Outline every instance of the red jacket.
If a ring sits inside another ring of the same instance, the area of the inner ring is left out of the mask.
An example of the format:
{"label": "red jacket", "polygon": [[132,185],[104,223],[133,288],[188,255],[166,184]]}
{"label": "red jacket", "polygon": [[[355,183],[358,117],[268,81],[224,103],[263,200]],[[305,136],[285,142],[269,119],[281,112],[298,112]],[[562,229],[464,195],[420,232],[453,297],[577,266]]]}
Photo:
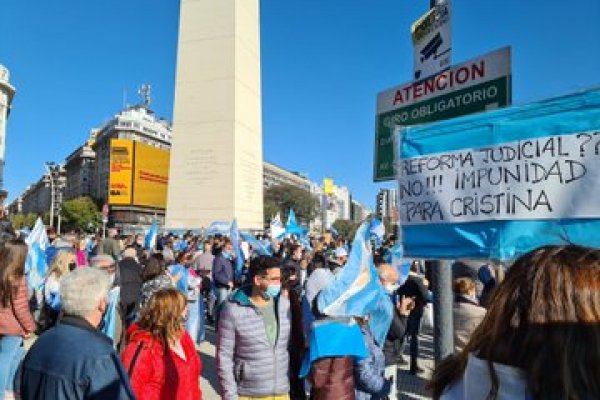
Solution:
{"label": "red jacket", "polygon": [[[199,381],[201,369],[201,363],[192,340],[188,333],[184,330],[181,339],[181,344],[187,360],[184,360],[169,348],[165,354],[160,341],[152,337],[150,333],[140,329],[135,323],[127,331],[128,343],[121,356],[125,369],[129,372],[131,385],[138,400],[197,400],[202,398]],[[130,365],[139,346],[142,346],[132,370],[130,372]]]}
{"label": "red jacket", "polygon": [[4,335],[23,336],[34,331],[35,327],[35,323],[29,308],[28,291],[25,275],[13,284],[12,302],[5,307],[0,306],[0,336]]}

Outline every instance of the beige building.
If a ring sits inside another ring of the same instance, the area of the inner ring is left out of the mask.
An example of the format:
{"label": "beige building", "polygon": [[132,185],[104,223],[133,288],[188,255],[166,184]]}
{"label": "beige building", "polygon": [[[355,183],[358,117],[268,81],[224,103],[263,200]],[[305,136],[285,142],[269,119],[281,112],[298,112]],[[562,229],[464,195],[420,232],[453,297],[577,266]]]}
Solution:
{"label": "beige building", "polygon": [[265,189],[267,189],[273,186],[284,184],[292,185],[308,192],[310,192],[310,182],[307,177],[295,172],[290,171],[271,163],[264,161],[263,164],[263,185]]}
{"label": "beige building", "polygon": [[238,226],[243,229],[263,229],[263,181],[260,62],[260,17],[258,0],[181,0],[174,112],[173,141],[167,207],[166,228],[196,228],[205,227],[215,220],[231,220],[237,218]]}

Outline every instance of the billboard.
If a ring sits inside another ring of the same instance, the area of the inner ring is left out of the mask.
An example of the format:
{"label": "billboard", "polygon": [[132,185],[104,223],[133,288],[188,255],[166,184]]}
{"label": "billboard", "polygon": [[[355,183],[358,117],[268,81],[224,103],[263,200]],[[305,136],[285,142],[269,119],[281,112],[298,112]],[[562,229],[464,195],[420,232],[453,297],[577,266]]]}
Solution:
{"label": "billboard", "polygon": [[154,147],[140,142],[135,142],[135,164],[133,176],[133,205],[160,208],[166,208],[167,192],[169,173],[169,161],[170,151]]}
{"label": "billboard", "polygon": [[394,160],[394,128],[401,126],[408,126],[437,121],[508,106],[511,102],[511,54],[510,47],[505,47],[461,64],[425,80],[409,82],[379,93],[377,99],[377,107],[374,164],[374,181],[383,181],[395,179]]}
{"label": "billboard", "polygon": [[451,66],[451,52],[452,48],[451,39],[451,9],[450,0],[436,2],[436,6],[431,9],[411,26],[411,32],[414,48],[414,79],[417,80],[426,78],[436,74]]}
{"label": "billboard", "polygon": [[134,146],[133,141],[121,139],[111,139],[110,145],[109,176],[109,184],[108,203],[112,205],[129,205],[132,200],[132,174],[134,158]]}
{"label": "billboard", "polygon": [[109,193],[108,200],[109,205],[130,205],[165,209],[166,205],[167,191],[169,172],[169,162],[170,152],[166,150],[128,139],[111,139],[110,156]]}

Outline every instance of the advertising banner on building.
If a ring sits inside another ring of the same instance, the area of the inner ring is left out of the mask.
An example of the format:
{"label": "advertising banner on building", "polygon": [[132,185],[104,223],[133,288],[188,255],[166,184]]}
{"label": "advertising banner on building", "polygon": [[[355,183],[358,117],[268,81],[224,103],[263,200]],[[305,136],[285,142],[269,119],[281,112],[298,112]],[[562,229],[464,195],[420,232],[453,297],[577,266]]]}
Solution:
{"label": "advertising banner on building", "polygon": [[418,258],[491,258],[507,261],[541,245],[571,243],[600,247],[600,134],[600,89],[542,102],[443,121],[432,124],[399,129],[397,166],[399,207],[406,256]]}
{"label": "advertising banner on building", "polygon": [[168,180],[169,178],[169,163],[170,151],[162,149],[139,142],[135,142],[135,164],[133,178],[133,205],[158,208],[166,208]]}
{"label": "advertising banner on building", "polygon": [[134,158],[134,145],[132,140],[116,139],[111,139],[110,149],[109,172],[109,184],[108,203],[112,205],[127,205],[131,204],[132,198],[132,174]]}
{"label": "advertising banner on building", "polygon": [[414,47],[414,79],[419,80],[432,76],[450,67],[451,63],[452,42],[451,35],[451,5],[450,0],[441,0],[436,2],[436,6],[431,9],[411,26],[411,34]]}
{"label": "advertising banner on building", "polygon": [[394,160],[394,130],[400,126],[408,126],[453,118],[459,116],[504,107],[511,104],[511,48],[506,47],[461,64],[439,74],[424,80],[410,82],[390,89],[378,94],[377,106],[374,164],[374,181],[383,181],[395,179]]}

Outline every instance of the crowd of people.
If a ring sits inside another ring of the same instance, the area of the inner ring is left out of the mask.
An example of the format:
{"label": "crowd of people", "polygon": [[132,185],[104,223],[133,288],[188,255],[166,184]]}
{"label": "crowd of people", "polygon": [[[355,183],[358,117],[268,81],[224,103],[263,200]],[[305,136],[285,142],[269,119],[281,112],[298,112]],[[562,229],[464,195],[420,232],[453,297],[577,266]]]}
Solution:
{"label": "crowd of people", "polygon": [[[324,299],[326,291],[346,280],[347,265],[354,262],[352,242],[329,234],[304,242],[293,236],[278,240],[262,234],[255,239],[271,252],[264,255],[244,240],[236,250],[230,237],[164,233],[150,247],[142,234],[123,236],[111,228],[106,238],[48,234],[50,245],[45,252],[48,266],[43,285],[37,288],[28,287],[25,267],[29,246],[15,232],[3,232],[0,247],[0,399],[201,399],[199,344],[206,339],[206,327],[212,325],[216,333],[216,372],[222,399],[320,400],[367,399],[396,399],[398,394],[398,365],[408,363],[411,375],[424,372],[419,365],[419,336],[423,324],[431,319],[431,271],[428,264],[414,259],[406,276],[391,260],[390,253],[396,242],[393,236],[381,243],[371,243],[369,264],[377,272],[375,289],[386,295],[382,308],[391,310],[383,337],[371,327],[376,315],[367,314],[341,318]],[[542,247],[524,255],[508,267],[456,262],[453,266],[455,355],[439,363],[429,385],[434,399],[600,399],[600,251],[573,245]],[[334,299],[335,306],[352,302],[352,292]],[[32,345],[26,353],[23,341]]]}

